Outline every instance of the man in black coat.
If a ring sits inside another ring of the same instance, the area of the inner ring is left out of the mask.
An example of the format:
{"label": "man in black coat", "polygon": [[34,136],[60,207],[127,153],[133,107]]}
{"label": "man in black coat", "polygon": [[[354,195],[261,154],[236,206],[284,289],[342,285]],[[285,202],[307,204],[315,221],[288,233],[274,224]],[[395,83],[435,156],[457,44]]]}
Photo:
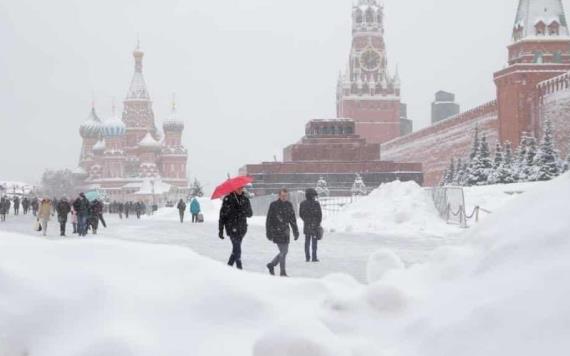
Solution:
{"label": "man in black coat", "polygon": [[37,216],[37,212],[39,208],[39,201],[37,197],[34,197],[32,201],[31,202],[32,212],[34,216]]}
{"label": "man in black coat", "polygon": [[23,214],[26,215],[27,215],[30,206],[30,202],[27,197],[24,197],[22,200],[21,204],[23,209]]}
{"label": "man in black coat", "polygon": [[297,225],[295,213],[293,206],[288,200],[289,194],[287,189],[282,189],[279,194],[279,199],[271,204],[267,215],[266,226],[266,232],[267,238],[277,244],[280,253],[267,265],[267,267],[271,275],[275,274],[274,268],[279,264],[280,266],[280,275],[287,278],[286,267],[286,257],[288,253],[290,238],[290,230],[292,229],[295,240],[299,239],[299,231]]}
{"label": "man in black coat", "polygon": [[60,200],[55,208],[57,213],[58,219],[59,224],[60,222],[60,236],[66,236],[65,231],[66,233],[66,225],[69,213],[70,213],[71,209],[71,205],[66,198],[62,198],[64,199]]}
{"label": "man in black coat", "polygon": [[177,205],[177,209],[179,210],[180,222],[182,223],[184,222],[184,218],[186,207],[186,203],[182,200],[184,199],[180,199]]}
{"label": "man in black coat", "polygon": [[227,264],[230,266],[236,265],[239,270],[243,268],[241,257],[241,244],[247,232],[248,227],[247,222],[247,218],[251,218],[253,214],[249,198],[244,193],[243,187],[226,196],[223,200],[222,206],[220,210],[219,225],[219,235],[220,239],[224,239],[224,229],[230,238],[232,245],[232,253]]}
{"label": "man in black coat", "polygon": [[[322,211],[320,203],[316,199],[318,195],[315,189],[307,189],[305,193],[306,200],[300,204],[300,217],[304,222],[305,248],[306,262],[318,262],[317,253],[318,240],[320,237],[319,231],[322,220]],[[311,256],[311,251],[312,253],[312,259]]]}
{"label": "man in black coat", "polygon": [[14,215],[19,215],[20,203],[20,199],[17,195],[14,199]]}

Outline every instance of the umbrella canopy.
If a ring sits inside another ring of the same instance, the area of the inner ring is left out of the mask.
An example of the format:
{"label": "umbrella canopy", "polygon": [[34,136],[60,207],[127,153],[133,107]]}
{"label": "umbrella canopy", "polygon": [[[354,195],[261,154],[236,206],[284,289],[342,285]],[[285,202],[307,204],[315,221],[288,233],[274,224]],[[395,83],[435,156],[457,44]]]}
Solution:
{"label": "umbrella canopy", "polygon": [[99,192],[97,191],[90,191],[85,193],[85,197],[90,201],[92,202],[93,201],[96,199],[100,199],[101,196]]}
{"label": "umbrella canopy", "polygon": [[253,178],[246,176],[242,176],[233,178],[227,180],[216,188],[211,198],[212,200],[220,198],[225,196],[236,190],[244,187],[253,182]]}

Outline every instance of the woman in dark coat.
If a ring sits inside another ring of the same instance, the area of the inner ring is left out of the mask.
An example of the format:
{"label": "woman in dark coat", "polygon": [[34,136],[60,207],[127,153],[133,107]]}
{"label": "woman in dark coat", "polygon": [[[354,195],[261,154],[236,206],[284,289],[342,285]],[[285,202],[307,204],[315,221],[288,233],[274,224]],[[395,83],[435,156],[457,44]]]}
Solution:
{"label": "woman in dark coat", "polygon": [[[304,221],[305,247],[306,262],[319,262],[317,255],[318,240],[320,237],[319,231],[321,227],[322,217],[322,211],[320,203],[316,199],[318,195],[315,189],[307,189],[305,195],[307,199],[300,204],[300,218]],[[311,256],[311,251],[312,253],[312,259]]]}
{"label": "woman in dark coat", "polygon": [[224,228],[232,243],[232,253],[227,264],[230,266],[236,265],[239,270],[243,268],[241,257],[241,244],[247,232],[247,218],[251,218],[253,214],[249,198],[244,193],[243,187],[225,197],[220,211],[219,224],[219,235],[220,239],[224,239]]}
{"label": "woman in dark coat", "polygon": [[266,234],[268,239],[277,245],[279,252],[271,262],[266,265],[271,275],[275,274],[274,269],[279,263],[280,269],[280,275],[287,278],[286,267],[286,257],[288,253],[290,240],[290,233],[292,228],[295,240],[298,240],[299,236],[295,213],[293,206],[288,200],[289,196],[287,189],[282,189],[279,194],[279,199],[271,203],[267,216],[266,225]]}

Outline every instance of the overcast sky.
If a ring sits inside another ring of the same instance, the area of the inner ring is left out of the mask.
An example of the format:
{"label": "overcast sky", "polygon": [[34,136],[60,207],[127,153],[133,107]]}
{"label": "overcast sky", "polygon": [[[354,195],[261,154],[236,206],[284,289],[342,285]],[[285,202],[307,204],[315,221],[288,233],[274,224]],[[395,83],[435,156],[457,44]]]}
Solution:
{"label": "overcast sky", "polygon": [[[240,166],[281,157],[282,148],[297,141],[303,135],[305,122],[312,118],[334,117],[336,81],[340,70],[345,68],[351,40],[351,0],[161,0],[92,0],[0,0],[0,179],[36,182],[45,168],[74,168],[77,164],[81,142],[77,128],[87,117],[93,97],[101,117],[110,116],[113,97],[120,103],[125,96],[133,70],[132,54],[138,33],[145,53],[145,75],[159,123],[168,114],[172,93],[176,93],[179,114],[186,122],[184,141],[189,150],[189,176],[196,176],[209,186],[225,178],[226,171],[235,174]],[[440,89],[455,92],[463,110],[493,99],[495,90],[491,74],[504,66],[517,0],[385,0],[386,40],[390,66],[399,65],[402,82],[402,95],[417,129],[427,125],[434,92]]]}

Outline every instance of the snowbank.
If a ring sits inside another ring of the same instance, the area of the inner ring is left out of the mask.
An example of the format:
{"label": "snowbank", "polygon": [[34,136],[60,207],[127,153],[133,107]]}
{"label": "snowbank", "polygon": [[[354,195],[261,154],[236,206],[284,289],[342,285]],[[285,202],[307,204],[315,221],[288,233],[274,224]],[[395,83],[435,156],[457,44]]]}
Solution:
{"label": "snowbank", "polygon": [[[208,198],[199,198],[202,213],[206,222],[217,222],[219,216],[219,212],[221,205],[221,200],[212,200]],[[178,221],[180,216],[176,207],[169,207],[171,208],[164,207],[166,208],[161,208],[150,218],[153,219],[165,221]],[[186,216],[188,220],[192,218],[189,212],[190,205],[187,201]]]}
{"label": "snowbank", "polygon": [[342,212],[327,219],[324,223],[326,229],[339,232],[355,232],[400,234],[413,235],[419,232],[431,235],[442,236],[453,231],[457,232],[457,227],[449,226],[440,218],[431,198],[416,182],[401,182],[398,181],[382,185],[369,195],[346,207]]}
{"label": "snowbank", "polygon": [[[320,280],[287,279],[240,272],[201,257],[184,248],[100,240],[69,240],[53,242],[4,232],[0,233],[0,354],[12,356],[100,356],[150,355],[245,356],[273,355],[278,356],[432,356],[451,355],[474,356],[505,356],[565,355],[570,348],[569,328],[570,322],[570,220],[567,213],[570,196],[570,178],[568,174],[554,181],[533,187],[467,233],[467,244],[436,251],[429,263],[404,268],[396,256],[387,251],[376,253],[370,260],[369,273],[374,283],[363,286],[347,275],[333,275]],[[399,199],[389,193],[397,190],[414,196],[416,187],[397,184],[373,194],[394,208],[396,200],[407,207],[403,211],[417,211],[429,216],[425,206],[410,207],[405,194]]]}

